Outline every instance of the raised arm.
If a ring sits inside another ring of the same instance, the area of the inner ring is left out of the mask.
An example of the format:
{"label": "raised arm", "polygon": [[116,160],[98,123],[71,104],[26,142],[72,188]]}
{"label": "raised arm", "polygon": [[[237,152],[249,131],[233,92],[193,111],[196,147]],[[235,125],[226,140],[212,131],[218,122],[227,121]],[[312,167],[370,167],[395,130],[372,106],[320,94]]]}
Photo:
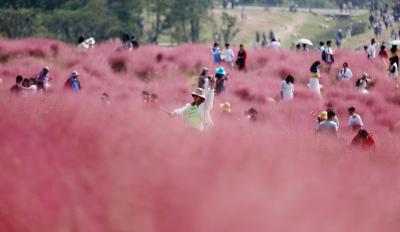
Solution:
{"label": "raised arm", "polygon": [[216,84],[216,80],[215,77],[211,77],[207,78],[205,86],[205,96],[206,98],[204,103],[205,105],[205,110],[207,111],[211,111],[212,107],[213,109],[214,93]]}
{"label": "raised arm", "polygon": [[187,109],[190,105],[188,104],[184,106],[184,107],[173,110],[171,113],[168,114],[171,116],[180,116],[184,114]]}

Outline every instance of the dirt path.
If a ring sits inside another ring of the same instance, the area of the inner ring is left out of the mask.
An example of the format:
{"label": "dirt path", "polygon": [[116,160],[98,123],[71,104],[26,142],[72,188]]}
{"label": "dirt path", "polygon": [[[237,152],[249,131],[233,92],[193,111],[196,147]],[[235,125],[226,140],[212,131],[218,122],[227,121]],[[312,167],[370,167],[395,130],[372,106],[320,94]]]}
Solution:
{"label": "dirt path", "polygon": [[[282,43],[289,44],[295,39],[294,36],[301,26],[307,21],[309,14],[300,12],[295,14],[286,12],[281,12],[279,13],[274,11],[262,10],[258,8],[251,8],[245,10],[247,16],[247,20],[241,21],[237,24],[240,30],[240,31],[236,37],[232,42],[235,43],[243,43],[248,46],[252,46],[254,42],[256,32],[260,33],[261,36],[264,31],[267,35],[271,30],[275,33],[276,37],[282,41]],[[227,10],[223,11],[226,12],[237,17],[240,21],[241,12],[239,8],[234,10]],[[222,13],[222,9],[216,9],[212,12],[218,17]]]}
{"label": "dirt path", "polygon": [[289,21],[291,22],[285,25],[282,25],[282,29],[284,30],[278,31],[277,30],[277,34],[282,38],[282,42],[284,42],[289,43],[293,41],[287,41],[289,40],[293,40],[294,35],[296,35],[300,27],[306,22],[307,16],[305,13],[297,13],[295,18],[294,19],[296,20]]}

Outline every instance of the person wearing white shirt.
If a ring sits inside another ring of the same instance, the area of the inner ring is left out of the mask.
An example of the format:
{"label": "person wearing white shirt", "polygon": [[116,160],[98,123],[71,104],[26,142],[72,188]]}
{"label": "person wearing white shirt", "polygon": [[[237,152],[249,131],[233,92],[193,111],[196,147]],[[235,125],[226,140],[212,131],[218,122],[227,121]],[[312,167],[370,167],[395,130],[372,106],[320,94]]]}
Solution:
{"label": "person wearing white shirt", "polygon": [[326,44],[327,45],[325,49],[322,53],[322,59],[326,64],[326,71],[329,73],[331,70],[332,66],[334,62],[334,55],[332,47],[332,41],[328,40]]}
{"label": "person wearing white shirt", "polygon": [[78,40],[79,45],[78,46],[79,49],[86,50],[90,48],[94,48],[95,44],[95,41],[93,37],[87,38],[89,39],[86,39],[82,36],[80,36]]}
{"label": "person wearing white shirt", "polygon": [[327,44],[327,46],[324,51],[325,51],[327,55],[326,57],[326,61],[328,64],[332,64],[334,61],[333,54],[334,56],[333,50],[331,46],[331,41],[328,41]]}
{"label": "person wearing white shirt", "polygon": [[323,52],[325,49],[325,43],[321,41],[320,43],[320,47],[319,47],[318,51]]}
{"label": "person wearing white shirt", "polygon": [[348,110],[349,114],[350,115],[348,124],[351,130],[352,129],[354,131],[358,131],[364,126],[361,116],[356,113],[356,109],[354,107],[350,107]]}
{"label": "person wearing white shirt", "polygon": [[230,44],[228,43],[226,43],[224,53],[223,52],[225,61],[226,62],[233,68],[234,66],[235,55],[233,50],[234,49],[230,48]]}
{"label": "person wearing white shirt", "polygon": [[373,79],[366,73],[364,73],[362,77],[356,81],[356,86],[358,91],[363,94],[367,94],[369,93],[368,89],[369,85],[373,82]]}
{"label": "person wearing white shirt", "polygon": [[26,95],[31,94],[33,94],[37,92],[37,86],[33,83],[35,82],[28,80],[30,79],[24,79],[20,88],[21,88],[22,93]]}
{"label": "person wearing white shirt", "polygon": [[294,97],[294,78],[292,75],[288,75],[288,77],[284,80],[281,83],[281,99],[284,100],[292,100]]}
{"label": "person wearing white shirt", "polygon": [[343,65],[343,68],[339,71],[338,76],[338,80],[351,80],[353,76],[352,71],[349,69],[348,64],[346,61]]}
{"label": "person wearing white shirt", "polygon": [[203,90],[202,88],[198,88],[192,93],[193,101],[194,102],[186,104],[184,107],[172,111],[169,115],[173,117],[178,116],[183,116],[185,121],[189,127],[202,131],[212,126],[213,122],[211,116],[211,111],[213,107],[214,95],[215,86],[216,82],[214,77],[207,78]]}
{"label": "person wearing white shirt", "polygon": [[372,38],[371,43],[368,47],[367,50],[368,58],[374,59],[376,56],[376,42],[374,38],[373,40]]}
{"label": "person wearing white shirt", "polygon": [[41,72],[37,75],[37,82],[42,82],[43,84],[44,89],[47,90],[49,89],[51,85],[50,85],[49,68],[50,67],[44,67]]}
{"label": "person wearing white shirt", "polygon": [[275,41],[277,40],[274,38],[273,38],[269,46],[269,48],[274,49],[280,49],[281,45],[279,41]]}

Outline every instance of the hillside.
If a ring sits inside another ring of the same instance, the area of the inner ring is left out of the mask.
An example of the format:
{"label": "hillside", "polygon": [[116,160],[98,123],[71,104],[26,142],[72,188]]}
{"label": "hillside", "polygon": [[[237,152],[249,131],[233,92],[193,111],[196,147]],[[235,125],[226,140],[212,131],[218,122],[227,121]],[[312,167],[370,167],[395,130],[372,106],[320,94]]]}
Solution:
{"label": "hillside", "polygon": [[[325,41],[329,39],[334,40],[336,32],[341,29],[345,32],[345,28],[353,23],[360,22],[367,24],[368,14],[365,10],[354,12],[350,15],[341,15],[336,9],[331,11],[319,9],[313,10],[313,14],[303,11],[296,13],[289,13],[285,8],[276,8],[266,9],[255,7],[244,8],[248,20],[240,21],[241,9],[229,10],[215,9],[213,12],[214,18],[219,19],[222,12],[226,12],[238,18],[238,28],[241,30],[233,42],[234,44],[243,43],[251,47],[255,39],[255,35],[257,31],[261,33],[264,32],[268,35],[271,29],[281,41],[284,47],[290,48],[293,42],[298,38],[310,38],[316,45],[321,41]],[[342,46],[345,49],[361,49],[370,39],[374,37],[373,31],[366,28],[364,33],[358,34],[344,40]],[[390,40],[390,31],[385,31],[381,40],[386,42]],[[400,28],[399,25],[396,23],[394,28],[397,32]],[[211,34],[206,37],[207,41],[212,40]],[[340,17],[333,21],[332,17]],[[321,25],[322,24],[328,28],[323,28]]]}

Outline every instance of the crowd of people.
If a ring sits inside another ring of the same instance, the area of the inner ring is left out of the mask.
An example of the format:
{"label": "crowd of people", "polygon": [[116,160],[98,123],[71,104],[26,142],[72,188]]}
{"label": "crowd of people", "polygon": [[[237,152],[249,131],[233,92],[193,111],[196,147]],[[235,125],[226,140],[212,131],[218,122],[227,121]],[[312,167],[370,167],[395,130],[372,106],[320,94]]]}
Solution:
{"label": "crowd of people", "polygon": [[214,43],[213,47],[211,51],[214,64],[221,64],[222,62],[226,62],[227,64],[233,68],[237,68],[237,69],[242,71],[246,71],[247,67],[247,53],[245,49],[243,44],[240,44],[238,54],[237,52],[236,61],[235,59],[235,55],[233,49],[231,48],[229,43],[225,44],[225,49],[223,50],[220,48],[219,43]]}
{"label": "crowd of people", "polygon": [[[28,94],[43,93],[51,90],[51,83],[50,85],[51,78],[49,75],[49,67],[44,67],[39,73],[36,77],[25,78],[20,75],[16,75],[16,82],[10,89],[12,93],[27,95]],[[80,83],[78,79],[79,73],[76,71],[74,71],[64,84],[64,88],[76,92],[80,91],[81,87]]]}
{"label": "crowd of people", "polygon": [[371,0],[369,11],[370,11],[369,22],[369,27],[373,30],[376,37],[377,38],[381,38],[383,30],[391,30],[391,36],[393,40],[399,39],[400,31],[397,34],[393,26],[394,26],[395,18],[395,7],[388,3],[389,2],[379,1],[373,0],[372,2]]}
{"label": "crowd of people", "polygon": [[[222,51],[218,43],[214,43],[211,52],[212,60],[217,67],[212,76],[209,69],[205,67],[202,69],[197,81],[196,87],[191,95],[192,100],[184,106],[169,113],[170,117],[183,117],[188,126],[202,131],[213,126],[212,113],[214,105],[214,98],[221,94],[225,91],[225,82],[229,80],[229,75],[225,68],[227,66],[230,70],[247,71],[247,53],[243,44],[241,44],[236,55],[228,42]],[[322,93],[323,87],[320,83],[321,74],[325,73],[330,75],[335,59],[331,41],[326,41],[326,47],[323,41],[318,49],[321,55],[321,61],[315,61],[310,68],[310,77],[308,85],[309,89],[321,97]],[[32,93],[50,91],[51,87],[50,67],[44,67],[35,77],[25,78],[20,75],[17,76],[15,85],[10,88],[13,93],[31,94]],[[363,120],[354,107],[348,109],[349,115],[348,126],[350,131],[357,133],[352,142],[353,145],[358,145],[363,148],[374,149],[375,145],[374,136],[364,128]],[[316,131],[317,135],[332,135],[337,136],[339,131],[339,120],[334,110],[331,107],[324,111],[320,114],[317,120],[318,124]],[[389,60],[389,73],[393,79],[398,79],[398,65],[399,59],[397,55],[397,47],[393,46],[391,49],[391,57],[388,56],[384,46],[382,46],[378,56]],[[281,83],[280,96],[282,101],[292,101],[295,97],[295,77],[289,74]],[[74,92],[79,92],[82,88],[79,79],[79,75],[78,71],[73,71],[64,84],[64,89]],[[365,72],[360,79],[355,80],[355,85],[358,91],[363,94],[369,93],[369,89],[373,86],[373,79]],[[353,74],[348,63],[344,62],[337,75],[336,81],[353,81]],[[131,50],[139,46],[134,36],[125,35],[122,39],[122,48]],[[79,49],[86,49],[93,48],[94,44],[94,38],[84,39],[83,37],[79,39]],[[143,91],[142,96],[145,102],[155,105],[158,98],[157,94]],[[372,59],[376,59],[376,42],[373,38],[367,49],[368,58]],[[244,112],[244,116],[251,121],[257,121],[258,111],[254,108],[250,108]],[[229,102],[224,102],[220,106],[223,113],[229,114],[231,111]],[[110,104],[110,97],[107,93],[103,93],[101,97],[102,101],[108,105]],[[91,47],[83,47],[82,43],[91,44]],[[323,63],[324,69],[319,70]],[[274,37],[271,42],[275,42]]]}
{"label": "crowd of people", "polygon": [[[321,74],[320,67],[323,61],[323,72],[330,74],[332,70],[332,67],[335,62],[334,55],[334,51],[332,47],[332,41],[320,42],[318,50],[321,54],[321,61],[316,61],[311,65],[310,72],[310,79],[308,85],[310,90],[321,96],[323,87],[320,83]],[[350,130],[355,132],[356,134],[352,142],[353,145],[359,145],[364,148],[375,149],[375,140],[373,135],[365,129],[361,117],[356,111],[353,106],[348,109],[350,115],[348,125]],[[322,112],[318,120],[317,134],[328,134],[337,135],[339,130],[339,121],[337,115],[331,108],[326,111]],[[398,65],[397,46],[392,46],[390,59],[383,45],[378,56],[389,60],[389,74],[393,79],[398,80]],[[281,83],[281,87],[280,96],[283,101],[289,101],[295,98],[295,79],[292,75],[288,75]],[[368,94],[370,89],[374,86],[374,80],[369,74],[363,73],[361,77],[354,80],[355,89],[362,94]],[[344,62],[337,75],[336,81],[353,81],[354,76],[348,62]],[[370,44],[366,49],[368,59],[373,59],[377,58],[377,52],[376,48],[377,44],[376,40],[372,39]],[[212,51],[214,63],[219,64],[225,61],[230,65],[233,59],[223,59],[228,55],[224,55],[218,59],[215,58],[215,51],[220,51],[216,43]],[[252,108],[245,112],[246,116],[253,121],[257,118],[258,113],[256,109]],[[223,53],[221,50],[220,54],[234,54],[228,45]],[[203,83],[205,78],[204,75],[208,75],[208,72],[200,75],[199,80],[204,80],[200,83]],[[213,106],[206,107],[208,117]],[[220,109],[226,109],[229,103],[225,102]],[[213,125],[208,122],[203,122],[207,125]],[[215,91],[217,95],[222,91]],[[199,84],[199,89],[204,86]],[[240,51],[243,50],[242,44]],[[219,67],[217,70],[223,68]],[[209,78],[210,82],[213,80]]]}
{"label": "crowd of people", "polygon": [[[213,106],[214,97],[220,94],[225,90],[224,81],[228,80],[226,70],[222,66],[216,68],[215,75],[210,75],[208,68],[203,68],[198,80],[197,88],[192,94],[193,102],[187,104],[182,108],[173,111],[170,116],[183,116],[189,126],[202,130],[211,127],[213,124],[211,113]],[[373,135],[365,129],[363,120],[354,107],[349,107],[348,131],[356,133],[351,143],[354,146],[358,146],[364,149],[375,150],[375,140]],[[329,135],[338,136],[339,130],[339,120],[335,111],[331,107],[320,114],[317,121],[318,123],[316,131],[317,135]],[[232,65],[234,58],[234,52],[227,43],[223,52],[216,43],[213,47],[211,52],[214,63],[219,65],[225,62],[231,67],[243,70],[238,66],[238,61],[235,62],[236,65]],[[321,59],[325,66],[324,72],[329,73],[334,62],[334,53],[331,40],[325,43],[321,42],[319,50],[321,53]],[[322,86],[319,81],[321,77],[320,67],[321,61],[315,61],[311,66],[310,70],[311,74],[308,86],[310,90],[321,96]],[[295,77],[289,74],[281,83],[281,88],[280,95],[282,101],[289,101],[294,99],[295,95]],[[356,90],[363,94],[369,93],[369,89],[373,86],[373,79],[365,72],[360,79],[355,80],[355,84]],[[344,62],[337,75],[336,81],[353,81],[353,74],[348,63]],[[252,121],[257,121],[258,112],[254,107],[244,112],[246,118]],[[223,113],[230,113],[230,102],[224,102],[220,106]],[[244,49],[242,44],[239,50],[238,59],[240,59],[241,53]],[[371,50],[371,59],[375,58],[374,52]],[[374,40],[371,40],[371,46],[374,46]]]}
{"label": "crowd of people", "polygon": [[38,92],[47,91],[50,89],[50,84],[49,69],[48,67],[44,67],[39,73],[36,77],[25,78],[20,75],[17,76],[15,85],[11,87],[11,91],[14,93],[30,94]]}
{"label": "crowd of people", "polygon": [[255,39],[253,45],[254,48],[260,48],[258,47],[265,48],[270,48],[279,49],[280,47],[280,43],[278,39],[276,38],[275,33],[271,30],[268,35],[268,38],[265,32],[263,32],[261,36],[258,30],[255,35]]}

